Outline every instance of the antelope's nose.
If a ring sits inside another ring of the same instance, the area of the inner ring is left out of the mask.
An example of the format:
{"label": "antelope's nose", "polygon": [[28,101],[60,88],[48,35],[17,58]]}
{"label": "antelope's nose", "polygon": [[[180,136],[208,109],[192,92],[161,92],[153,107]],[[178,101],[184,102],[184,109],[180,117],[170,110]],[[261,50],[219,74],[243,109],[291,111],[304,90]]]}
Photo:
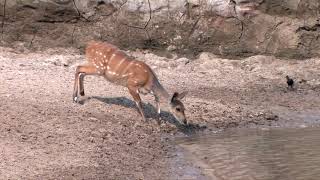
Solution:
{"label": "antelope's nose", "polygon": [[189,124],[188,123],[186,119],[183,119],[184,126],[185,125]]}

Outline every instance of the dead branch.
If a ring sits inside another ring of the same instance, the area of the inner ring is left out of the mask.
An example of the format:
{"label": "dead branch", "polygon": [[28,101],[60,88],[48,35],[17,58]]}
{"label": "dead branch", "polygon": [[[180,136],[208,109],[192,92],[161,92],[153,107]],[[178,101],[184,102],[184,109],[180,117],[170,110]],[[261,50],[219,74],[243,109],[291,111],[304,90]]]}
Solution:
{"label": "dead branch", "polygon": [[147,29],[148,26],[152,18],[152,11],[151,7],[150,0],[148,0],[149,12],[149,17],[147,21],[143,27],[139,26],[130,25],[126,23],[122,23],[121,21],[121,24],[126,26],[130,28],[140,29],[145,31],[148,39],[149,41],[151,38]]}
{"label": "dead branch", "polygon": [[2,27],[1,34],[2,34],[2,38],[3,40],[4,26],[5,22],[6,10],[6,4],[7,0],[4,1],[3,9],[3,13],[4,11],[3,15],[1,27]]}
{"label": "dead branch", "polygon": [[71,0],[73,1],[73,4],[77,12],[79,17],[84,19],[89,22],[89,20],[85,17],[82,15],[77,6],[75,2],[75,0]]}
{"label": "dead branch", "polygon": [[29,47],[29,49],[32,45],[36,35],[37,30],[35,28],[33,31],[33,36],[30,42]]}
{"label": "dead branch", "polygon": [[241,25],[241,32],[238,38],[240,40],[242,37],[244,33],[244,25],[243,21],[242,21],[238,19],[240,21]]}
{"label": "dead branch", "polygon": [[71,36],[72,40],[71,38],[71,44],[74,44],[74,34],[76,27],[76,25],[74,25],[72,33],[72,38]]}
{"label": "dead branch", "polygon": [[196,27],[199,22],[201,18],[201,16],[199,16],[199,17],[195,22],[192,27],[188,35],[189,38],[194,32],[196,28]]}
{"label": "dead branch", "polygon": [[242,37],[244,32],[244,22],[240,19],[236,9],[237,3],[236,1],[232,0],[230,0],[229,4],[230,2],[233,6],[233,10],[235,15],[234,18],[238,20],[240,22],[241,26],[241,32],[238,38],[240,41]]}
{"label": "dead branch", "polygon": [[150,22],[152,18],[152,11],[151,7],[150,0],[148,0],[149,10],[149,16],[148,20],[143,27],[139,26],[130,25],[126,23],[120,23],[123,25],[127,26],[131,28],[142,29],[142,30],[146,30],[146,29]]}
{"label": "dead branch", "polygon": [[125,0],[120,6],[118,9],[119,10],[121,10],[123,6],[127,3],[128,0]]}
{"label": "dead branch", "polygon": [[76,2],[75,4],[75,0],[73,0],[73,3],[75,8],[77,12],[79,17],[81,17],[81,14],[78,8],[77,7]]}
{"label": "dead branch", "polygon": [[107,14],[100,14],[100,16],[105,17],[111,16],[112,15],[121,10],[122,7],[126,4],[128,0],[125,1],[120,5],[118,9],[114,10],[114,11]]}

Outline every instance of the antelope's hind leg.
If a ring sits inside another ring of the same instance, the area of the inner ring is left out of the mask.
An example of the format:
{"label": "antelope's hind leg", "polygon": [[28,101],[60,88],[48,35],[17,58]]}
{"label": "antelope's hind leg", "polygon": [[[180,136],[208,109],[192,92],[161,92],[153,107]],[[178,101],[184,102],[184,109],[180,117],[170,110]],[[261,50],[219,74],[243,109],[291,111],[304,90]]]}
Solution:
{"label": "antelope's hind leg", "polygon": [[74,83],[73,96],[73,102],[76,102],[77,104],[78,100],[78,94],[79,86],[78,88],[79,84],[79,74],[76,70]]}
{"label": "antelope's hind leg", "polygon": [[85,74],[86,75],[92,75],[96,74],[96,68],[92,66],[88,65],[84,65],[82,66],[77,66],[75,76],[74,88],[73,93],[73,101],[77,103],[79,102],[79,96],[78,98],[79,92],[80,89],[80,95],[83,96],[84,94],[84,87],[83,82]]}
{"label": "antelope's hind leg", "polygon": [[79,76],[79,87],[80,91],[79,92],[81,96],[84,96],[85,95],[84,90],[84,79],[85,73],[80,73]]}

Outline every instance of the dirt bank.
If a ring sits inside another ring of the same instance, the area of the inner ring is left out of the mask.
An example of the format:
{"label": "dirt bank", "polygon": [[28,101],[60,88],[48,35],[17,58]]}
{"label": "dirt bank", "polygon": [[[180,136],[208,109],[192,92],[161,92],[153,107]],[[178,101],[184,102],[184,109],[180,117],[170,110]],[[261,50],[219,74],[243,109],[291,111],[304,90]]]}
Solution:
{"label": "dirt bank", "polygon": [[[167,121],[159,126],[156,120],[153,97],[149,96],[144,97],[145,107],[149,123],[142,122],[136,111],[134,103],[125,88],[120,87],[109,84],[102,77],[87,77],[85,83],[86,96],[82,98],[83,105],[74,104],[71,97],[75,67],[85,60],[78,50],[70,49],[50,49],[38,53],[25,50],[23,54],[14,49],[6,48],[0,48],[0,80],[1,84],[0,93],[1,100],[0,109],[0,133],[1,141],[0,170],[1,178],[8,179],[130,179],[169,179],[176,176],[183,177],[173,166],[175,158],[174,150],[170,144],[174,133],[186,134],[198,131],[200,126],[207,126],[206,131],[235,127],[280,125],[285,123],[297,126],[305,124],[301,118],[291,118],[290,114],[317,116],[319,112],[319,89],[320,85],[319,76],[320,63],[319,59],[309,59],[304,61],[290,60],[281,60],[267,56],[255,56],[241,60],[220,59],[209,53],[202,53],[199,58],[192,60],[185,58],[179,58],[173,54],[170,59],[158,56],[143,50],[132,51],[127,53],[146,62],[155,70],[164,86],[171,92],[176,91],[188,90],[189,94],[185,102],[187,110],[186,114],[191,124],[188,128],[177,127],[170,115],[164,113],[163,119]],[[296,79],[296,91],[287,91],[284,77],[288,74]],[[315,118],[310,124],[318,124]]]}
{"label": "dirt bank", "polygon": [[320,21],[319,17],[320,4],[318,0],[288,0],[284,1],[268,0],[174,0],[151,1],[147,0],[63,0],[28,0],[10,1],[0,0],[1,32],[0,46],[41,50],[56,47],[71,47],[83,49],[87,41],[93,39],[111,42],[125,49],[143,48],[163,53],[166,49],[185,56],[194,57],[203,52],[212,52],[223,57],[245,57],[260,54],[302,59],[320,56]]}

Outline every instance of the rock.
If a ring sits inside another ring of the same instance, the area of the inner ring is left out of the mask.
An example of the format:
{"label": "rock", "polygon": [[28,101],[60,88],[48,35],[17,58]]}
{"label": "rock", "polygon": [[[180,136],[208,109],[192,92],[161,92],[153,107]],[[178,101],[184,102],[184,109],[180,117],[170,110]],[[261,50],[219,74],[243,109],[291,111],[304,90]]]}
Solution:
{"label": "rock", "polygon": [[177,49],[178,48],[174,45],[169,45],[167,48],[168,51],[173,51]]}
{"label": "rock", "polygon": [[178,64],[178,66],[181,65],[185,65],[189,63],[190,61],[190,59],[183,57],[184,58],[180,58],[175,60]]}
{"label": "rock", "polygon": [[204,52],[200,54],[198,59],[201,60],[208,61],[212,60],[216,58],[218,58],[218,56],[208,52]]}
{"label": "rock", "polygon": [[272,121],[276,121],[280,118],[278,116],[273,114],[268,114],[270,115],[266,115],[266,120]]}

